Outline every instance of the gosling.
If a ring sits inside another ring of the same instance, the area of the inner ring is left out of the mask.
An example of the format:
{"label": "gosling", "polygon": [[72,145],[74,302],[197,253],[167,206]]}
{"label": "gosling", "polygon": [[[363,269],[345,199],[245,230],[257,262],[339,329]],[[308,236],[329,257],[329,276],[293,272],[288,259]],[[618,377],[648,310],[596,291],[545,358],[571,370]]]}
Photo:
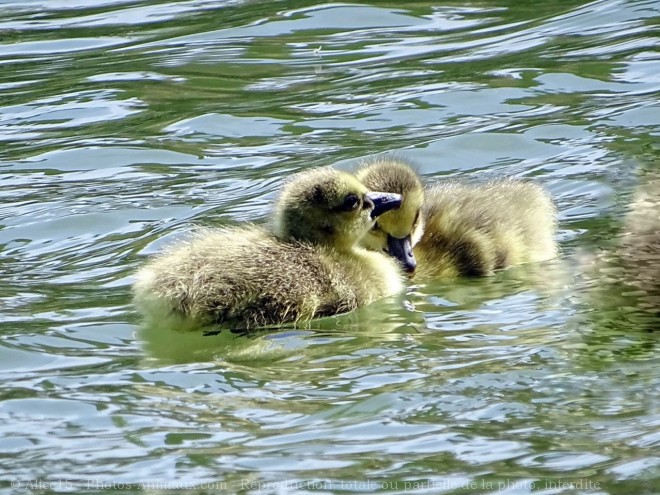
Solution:
{"label": "gosling", "polygon": [[396,261],[385,255],[358,246],[359,241],[373,227],[378,216],[401,205],[402,199],[398,194],[371,192],[351,174],[326,168],[299,174],[284,186],[275,207],[272,231],[254,225],[202,230],[182,245],[174,247],[157,256],[138,271],[133,288],[135,304],[149,324],[163,323],[165,317],[180,330],[190,330],[212,325],[239,330],[307,321],[313,318],[348,312],[381,298],[399,293],[403,288],[402,275]]}
{"label": "gosling", "polygon": [[399,260],[404,269],[416,280],[435,278],[450,278],[462,276],[490,276],[494,270],[528,262],[536,262],[554,258],[558,252],[554,238],[557,226],[555,206],[547,192],[538,185],[510,178],[494,180],[480,185],[469,185],[456,182],[439,182],[425,189],[416,173],[409,164],[400,160],[385,158],[369,162],[358,170],[357,177],[367,187],[401,194],[404,198],[401,208],[382,215],[364,240],[363,245],[374,250],[384,251]]}

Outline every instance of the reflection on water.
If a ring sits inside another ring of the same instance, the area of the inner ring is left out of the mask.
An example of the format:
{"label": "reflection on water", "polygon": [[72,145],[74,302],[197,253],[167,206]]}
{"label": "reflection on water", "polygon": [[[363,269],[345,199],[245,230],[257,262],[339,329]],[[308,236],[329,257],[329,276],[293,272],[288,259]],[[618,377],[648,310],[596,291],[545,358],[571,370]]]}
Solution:
{"label": "reflection on water", "polygon": [[[0,289],[0,487],[26,487],[29,480],[66,481],[69,490],[109,488],[111,483],[145,483],[145,488],[206,487],[209,491],[255,493],[402,493],[654,493],[660,477],[658,387],[658,148],[660,73],[656,29],[659,6],[656,0],[452,3],[340,3],[184,0],[179,2],[82,1],[6,2],[0,6],[0,257],[4,283]],[[531,178],[549,188],[559,208],[561,256],[558,260],[514,268],[485,279],[444,281],[409,287],[407,293],[349,314],[257,335],[181,335],[169,329],[140,328],[130,304],[131,275],[144,259],[196,226],[265,220],[279,184],[295,171],[335,163],[348,170],[365,157],[389,152],[416,162],[425,180],[502,174]]]}

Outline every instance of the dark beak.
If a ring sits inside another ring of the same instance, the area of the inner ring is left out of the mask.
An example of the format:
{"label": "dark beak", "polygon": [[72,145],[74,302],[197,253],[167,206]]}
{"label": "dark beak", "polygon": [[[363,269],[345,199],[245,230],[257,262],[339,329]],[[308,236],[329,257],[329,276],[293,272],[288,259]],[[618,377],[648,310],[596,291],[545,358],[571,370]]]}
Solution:
{"label": "dark beak", "polygon": [[396,238],[388,234],[387,238],[389,254],[394,257],[400,262],[407,273],[413,273],[416,268],[416,261],[413,252],[410,235],[409,235],[402,239]]}
{"label": "dark beak", "polygon": [[375,192],[370,192],[365,195],[374,203],[374,207],[371,213],[371,218],[374,219],[383,214],[391,210],[399,208],[401,206],[403,199],[401,195],[393,193]]}

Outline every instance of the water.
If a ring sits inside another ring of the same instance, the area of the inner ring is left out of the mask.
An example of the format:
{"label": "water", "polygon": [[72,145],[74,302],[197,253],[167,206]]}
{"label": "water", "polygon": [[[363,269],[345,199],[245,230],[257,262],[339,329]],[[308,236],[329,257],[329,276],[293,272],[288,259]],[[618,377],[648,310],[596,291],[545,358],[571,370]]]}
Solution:
{"label": "water", "polygon": [[[316,3],[308,1],[77,1],[0,2],[0,257],[4,283],[0,287],[0,485],[4,493],[187,489],[191,493],[349,493],[648,494],[660,492],[660,440],[657,261],[657,208],[660,63],[657,23],[660,2],[648,0],[505,2]],[[294,171],[331,164],[349,168],[366,157],[387,152],[414,160],[426,179],[512,175],[535,179],[550,189],[560,210],[560,259],[511,269],[486,279],[434,282],[351,314],[268,335],[200,337],[142,331],[130,303],[131,274],[153,253],[194,226],[264,220],[280,183]]]}

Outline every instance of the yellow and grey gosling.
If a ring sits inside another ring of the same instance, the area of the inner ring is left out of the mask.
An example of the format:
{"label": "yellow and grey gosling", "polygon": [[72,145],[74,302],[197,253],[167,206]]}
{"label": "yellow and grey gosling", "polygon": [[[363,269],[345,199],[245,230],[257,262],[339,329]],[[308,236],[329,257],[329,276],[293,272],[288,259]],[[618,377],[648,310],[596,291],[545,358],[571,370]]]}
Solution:
{"label": "yellow and grey gosling", "polygon": [[[556,211],[551,199],[545,190],[536,184],[509,178],[495,180],[479,185],[462,184],[454,181],[439,182],[423,190],[416,172],[405,162],[393,159],[379,159],[363,166],[356,175],[368,188],[379,187],[386,191],[398,191],[412,201],[400,210],[405,215],[399,215],[399,211],[389,212],[387,225],[379,219],[368,239],[373,241],[377,233],[381,244],[365,243],[372,249],[380,249],[388,252],[398,259],[408,271],[415,271],[414,278],[419,279],[491,275],[494,270],[522,263],[546,260],[556,256],[557,250],[554,238],[556,230]],[[412,263],[406,251],[405,236],[402,250],[391,248],[406,229],[414,247]]]}
{"label": "yellow and grey gosling", "polygon": [[377,216],[400,205],[401,197],[396,194],[371,192],[352,175],[326,168],[298,174],[284,187],[274,209],[273,232],[254,225],[202,230],[186,242],[171,248],[151,260],[137,274],[137,280],[133,286],[135,303],[150,325],[166,320],[182,329],[193,329],[216,324],[224,328],[247,330],[253,328],[309,320],[313,318],[347,312],[380,298],[398,293],[404,287],[398,264],[391,257],[359,247],[358,242],[374,225]]}
{"label": "yellow and grey gosling", "polygon": [[622,271],[620,275],[626,285],[634,287],[640,300],[639,306],[660,316],[660,172],[653,171],[644,173],[641,178],[641,182],[637,187],[628,213],[625,218],[624,229],[617,253],[620,258]]}

